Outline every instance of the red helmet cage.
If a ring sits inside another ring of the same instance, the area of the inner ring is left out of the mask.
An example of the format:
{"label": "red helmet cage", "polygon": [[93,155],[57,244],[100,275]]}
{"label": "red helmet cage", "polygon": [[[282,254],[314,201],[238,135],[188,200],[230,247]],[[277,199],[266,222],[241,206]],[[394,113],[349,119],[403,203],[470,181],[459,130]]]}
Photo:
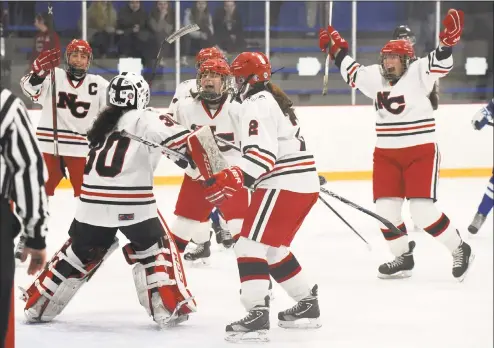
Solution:
{"label": "red helmet cage", "polygon": [[[67,72],[75,77],[79,78],[84,77],[91,63],[93,57],[92,53],[92,49],[88,42],[84,40],[80,39],[73,39],[67,46],[65,56],[67,67]],[[88,55],[88,63],[85,69],[78,69],[74,67],[69,64],[69,59],[72,52],[80,52]]]}
{"label": "red helmet cage", "polygon": [[232,74],[237,78],[242,78],[245,82],[248,78],[248,83],[252,85],[258,82],[262,82],[269,81],[271,76],[271,65],[268,58],[264,53],[258,52],[243,52],[237,56],[231,65]]}
{"label": "red helmet cage", "polygon": [[[407,70],[411,62],[415,61],[415,55],[413,46],[410,41],[401,39],[396,40],[391,40],[385,44],[380,53],[380,59],[381,73],[384,78],[390,81],[394,81],[400,78]],[[387,55],[397,55],[400,57],[402,64],[402,71],[399,76],[392,73],[388,72],[384,65],[384,57]]]}
{"label": "red helmet cage", "polygon": [[214,47],[210,47],[208,48],[204,48],[199,51],[196,56],[196,68],[198,69],[203,62],[209,59],[221,59],[225,60],[224,56],[218,48]]}

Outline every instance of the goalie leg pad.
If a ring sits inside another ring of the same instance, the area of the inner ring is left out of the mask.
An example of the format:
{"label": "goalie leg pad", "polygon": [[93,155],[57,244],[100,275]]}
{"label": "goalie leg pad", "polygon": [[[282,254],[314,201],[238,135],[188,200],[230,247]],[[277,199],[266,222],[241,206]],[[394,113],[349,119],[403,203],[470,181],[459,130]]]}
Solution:
{"label": "goalie leg pad", "polygon": [[166,327],[173,326],[187,319],[189,313],[196,311],[195,302],[182,280],[183,276],[175,272],[175,267],[172,252],[170,245],[169,240],[164,237],[160,237],[159,241],[146,250],[139,251],[130,243],[123,248],[123,252],[126,259],[129,264],[134,264],[133,272],[133,276],[139,301],[141,305],[145,308],[147,312],[160,327]]}
{"label": "goalie leg pad", "polygon": [[72,240],[70,237],[58,252],[53,257],[43,270],[27,290],[21,289],[23,292],[23,299],[26,303],[24,311],[26,317],[29,322],[44,322],[51,321],[56,315],[60,314],[83,284],[87,282],[102,264],[118,246],[118,239],[115,238],[113,244],[107,249],[102,249],[96,253],[97,257],[84,263],[77,257],[72,248]]}

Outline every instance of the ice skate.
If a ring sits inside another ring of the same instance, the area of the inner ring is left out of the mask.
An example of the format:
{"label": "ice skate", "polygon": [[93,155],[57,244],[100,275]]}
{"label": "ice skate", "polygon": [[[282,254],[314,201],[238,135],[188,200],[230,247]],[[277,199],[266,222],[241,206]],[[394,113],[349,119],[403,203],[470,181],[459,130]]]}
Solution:
{"label": "ice skate", "polygon": [[284,311],[278,313],[278,326],[284,328],[311,329],[320,328],[322,325],[320,319],[320,311],[318,301],[318,286],[314,285],[309,296],[305,297],[292,307]]}
{"label": "ice skate", "polygon": [[247,316],[226,326],[226,333],[225,340],[236,343],[237,342],[252,342],[256,343],[269,341],[267,334],[270,328],[269,315],[269,297],[265,297],[265,306],[258,305],[251,309],[247,315]]}
{"label": "ice skate", "polygon": [[378,270],[378,278],[385,279],[396,279],[407,278],[412,275],[412,270],[414,267],[413,250],[417,244],[413,241],[409,241],[409,251],[397,257],[391,262],[385,263],[381,265]]}
{"label": "ice skate", "polygon": [[469,269],[475,257],[475,256],[472,252],[471,247],[466,243],[462,241],[460,245],[453,253],[453,266],[452,273],[455,278],[460,282],[462,282],[466,276]]}
{"label": "ice skate", "polygon": [[184,260],[188,261],[196,265],[208,265],[209,263],[209,258],[211,254],[210,245],[211,247],[211,243],[212,242],[208,241],[202,244],[198,244],[197,247],[193,250],[184,254]]}
{"label": "ice skate", "polygon": [[228,229],[221,227],[221,223],[217,223],[213,222],[212,227],[216,237],[216,240],[218,244],[222,244],[227,249],[231,247],[234,243],[233,237]]}
{"label": "ice skate", "polygon": [[477,234],[480,229],[484,223],[487,217],[487,216],[484,215],[480,213],[477,213],[474,217],[473,221],[471,223],[468,228],[468,231],[472,234]]}

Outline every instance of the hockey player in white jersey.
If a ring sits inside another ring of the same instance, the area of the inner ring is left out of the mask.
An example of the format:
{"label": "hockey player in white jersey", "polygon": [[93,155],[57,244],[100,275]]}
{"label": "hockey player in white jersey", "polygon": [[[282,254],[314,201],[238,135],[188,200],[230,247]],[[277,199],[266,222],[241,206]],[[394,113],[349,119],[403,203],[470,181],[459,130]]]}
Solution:
{"label": "hockey player in white jersey", "polygon": [[[226,247],[230,247],[232,239],[232,236],[228,228],[228,224],[224,219],[221,213],[218,209],[215,209],[210,216],[211,224],[211,228],[214,232],[216,236],[216,240],[218,244],[222,244]],[[191,93],[197,93],[197,79],[190,79],[182,82],[177,86],[176,90],[168,109],[166,113],[173,117],[176,112],[176,109],[178,101],[191,95]],[[214,47],[203,48],[197,53],[195,66],[198,71],[202,63],[209,59],[221,59],[226,61],[226,58],[218,48]],[[207,242],[201,243],[194,241],[198,246],[193,252],[196,254],[201,254],[208,255],[210,243],[208,238]]]}
{"label": "hockey player in white jersey", "polygon": [[231,66],[242,105],[235,126],[236,143],[241,144],[242,156],[237,165],[224,169],[207,181],[207,198],[221,208],[246,187],[253,190],[252,199],[245,216],[239,238],[234,248],[236,254],[241,284],[241,301],[248,312],[247,316],[226,326],[226,339],[230,341],[247,340],[267,341],[266,334],[270,327],[269,314],[269,281],[272,276],[296,303],[292,308],[278,313],[279,326],[286,328],[299,327],[320,327],[317,284],[311,288],[298,261],[289,249],[291,242],[312,207],[318,199],[319,181],[313,155],[307,149],[291,102],[281,89],[270,82],[271,66],[267,57],[260,52],[244,52],[235,58]]}
{"label": "hockey player in white jersey", "polygon": [[[65,70],[58,68],[60,60],[60,51],[55,49],[42,52],[33,63],[31,72],[21,79],[21,87],[24,93],[35,102],[42,105],[43,109],[36,133],[45,162],[47,166],[49,176],[46,186],[47,196],[53,196],[56,188],[65,175],[65,168],[67,168],[74,192],[74,196],[78,197],[80,193],[86,157],[88,150],[86,135],[87,130],[96,116],[106,105],[106,89],[109,83],[102,76],[87,73],[92,59],[92,50],[87,41],[75,39],[68,44],[65,54]],[[51,72],[54,68],[55,82],[53,86],[51,79]],[[56,108],[56,120],[54,125],[53,107]],[[51,98],[54,86],[56,91],[55,99]]]}
{"label": "hockey player in white jersey", "polygon": [[121,136],[120,131],[125,130],[149,141],[161,144],[171,149],[184,152],[189,131],[175,122],[171,118],[152,109],[146,109],[150,93],[148,84],[142,77],[131,73],[123,73],[111,79],[108,95],[108,108],[100,112],[88,135],[91,149],[87,159],[81,193],[75,216],[69,231],[70,237],[54,256],[45,269],[25,292],[25,315],[30,322],[49,322],[62,311],[81,286],[91,278],[101,265],[118,246],[117,231],[121,231],[130,241],[122,250],[127,262],[134,266],[132,272],[139,301],[156,323],[162,327],[174,325],[187,319],[189,314],[197,309],[188,289],[179,253],[164,219],[157,208],[153,190],[153,173],[162,156],[161,151]]}
{"label": "hockey player in white jersey", "polygon": [[417,59],[414,54],[413,46],[407,40],[392,40],[382,48],[380,65],[362,66],[348,55],[348,44],[332,26],[319,31],[319,46],[324,52],[330,44],[329,54],[339,68],[344,79],[351,87],[357,88],[368,97],[373,99],[376,112],[376,123],[377,141],[374,152],[373,183],[374,198],[377,213],[394,223],[404,234],[396,235],[381,225],[381,231],[395,257],[394,261],[380,265],[378,276],[382,278],[409,277],[414,266],[413,253],[415,242],[409,241],[401,213],[403,201],[406,197],[410,202],[410,213],[415,224],[423,229],[447,248],[452,255],[453,261],[452,274],[459,282],[463,280],[474,256],[469,245],[463,241],[458,231],[443,212],[435,205],[436,199],[440,155],[435,136],[435,121],[432,108],[428,96],[434,83],[440,78],[446,76],[453,66],[452,47],[457,44],[461,36],[464,22],[463,12],[451,9],[443,21],[444,29],[440,34],[440,46],[425,57]]}
{"label": "hockey player in white jersey", "polygon": [[[235,102],[229,103],[229,91],[232,86],[232,78],[228,64],[222,59],[208,59],[201,64],[197,77],[197,92],[192,92],[186,97],[179,100],[176,105],[174,118],[180,124],[190,129],[194,129],[201,126],[210,126],[217,136],[231,142],[236,142],[232,119],[238,117],[239,103]],[[175,213],[177,218],[172,228],[179,250],[183,252],[191,238],[199,247],[184,255],[184,259],[192,261],[200,259],[205,259],[210,256],[210,228],[209,217],[215,206],[206,199],[203,185],[204,181],[190,176],[186,172],[176,204]],[[248,204],[248,192],[244,189],[220,209],[234,236],[239,233]],[[236,165],[241,156],[238,152],[228,146],[221,145],[220,149],[231,165]],[[227,247],[234,243],[230,234],[230,239],[222,241]]]}

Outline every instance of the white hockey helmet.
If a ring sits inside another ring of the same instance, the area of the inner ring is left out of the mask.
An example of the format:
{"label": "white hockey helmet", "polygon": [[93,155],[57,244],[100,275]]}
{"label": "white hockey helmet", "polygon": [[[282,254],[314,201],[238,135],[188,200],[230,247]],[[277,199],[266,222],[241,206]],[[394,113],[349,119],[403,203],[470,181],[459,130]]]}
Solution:
{"label": "white hockey helmet", "polygon": [[122,72],[111,80],[108,87],[107,100],[107,104],[124,108],[139,109],[145,109],[150,101],[150,92],[149,85],[142,76],[131,72]]}

